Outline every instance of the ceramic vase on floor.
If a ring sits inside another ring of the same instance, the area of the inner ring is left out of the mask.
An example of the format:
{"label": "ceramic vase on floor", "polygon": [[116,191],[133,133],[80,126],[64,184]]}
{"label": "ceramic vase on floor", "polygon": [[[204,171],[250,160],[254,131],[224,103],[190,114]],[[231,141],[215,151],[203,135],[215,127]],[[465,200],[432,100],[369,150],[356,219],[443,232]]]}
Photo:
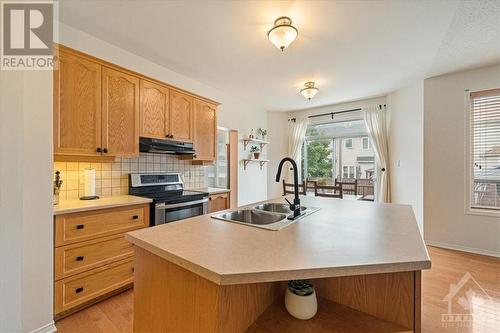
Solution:
{"label": "ceramic vase on floor", "polygon": [[285,296],[285,306],[288,312],[294,317],[298,319],[303,320],[311,319],[316,314],[317,310],[317,301],[316,294],[311,284],[306,281],[289,281]]}

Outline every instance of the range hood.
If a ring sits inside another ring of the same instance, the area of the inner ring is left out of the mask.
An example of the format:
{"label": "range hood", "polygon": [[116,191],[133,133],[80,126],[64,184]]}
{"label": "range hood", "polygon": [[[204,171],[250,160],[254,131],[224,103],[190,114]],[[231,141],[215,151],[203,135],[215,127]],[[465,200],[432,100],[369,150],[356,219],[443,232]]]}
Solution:
{"label": "range hood", "polygon": [[157,139],[147,138],[140,137],[139,144],[139,151],[142,152],[164,154],[191,155],[195,154],[195,150],[193,148],[193,144],[184,142],[168,140]]}

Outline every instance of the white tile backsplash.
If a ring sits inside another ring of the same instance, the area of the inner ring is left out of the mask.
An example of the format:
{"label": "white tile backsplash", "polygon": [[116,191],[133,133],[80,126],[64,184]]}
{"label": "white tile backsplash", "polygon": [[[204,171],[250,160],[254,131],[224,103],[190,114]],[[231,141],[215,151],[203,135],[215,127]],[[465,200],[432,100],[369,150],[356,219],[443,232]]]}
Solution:
{"label": "white tile backsplash", "polygon": [[139,157],[133,158],[118,158],[112,163],[58,162],[54,162],[54,171],[60,171],[61,179],[63,182],[60,193],[60,199],[76,199],[83,195],[83,169],[93,167],[96,171],[96,194],[102,197],[106,197],[120,195],[128,193],[128,174],[132,172],[181,172],[183,176],[186,188],[193,188],[206,187],[205,178],[205,167],[200,165],[194,165],[188,160],[181,160],[173,155],[164,155],[141,153]]}

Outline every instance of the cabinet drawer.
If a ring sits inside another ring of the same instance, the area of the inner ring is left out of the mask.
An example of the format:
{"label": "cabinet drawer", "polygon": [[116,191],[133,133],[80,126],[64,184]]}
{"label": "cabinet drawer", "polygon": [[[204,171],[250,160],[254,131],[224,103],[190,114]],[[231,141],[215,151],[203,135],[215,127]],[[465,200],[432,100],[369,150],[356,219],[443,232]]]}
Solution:
{"label": "cabinet drawer", "polygon": [[131,206],[68,214],[56,216],[55,223],[55,245],[56,247],[106,236],[121,233],[140,228],[149,226],[149,205],[137,205]]}
{"label": "cabinet drawer", "polygon": [[88,272],[79,274],[56,282],[54,291],[55,295],[55,302],[54,306],[55,315],[100,296],[113,291],[126,285],[133,282],[133,259],[127,259]]}
{"label": "cabinet drawer", "polygon": [[94,241],[90,241],[63,246],[55,249],[55,279],[57,280],[114,262],[129,257],[133,256],[133,244],[127,241],[121,233],[119,236],[111,236],[99,239]]}

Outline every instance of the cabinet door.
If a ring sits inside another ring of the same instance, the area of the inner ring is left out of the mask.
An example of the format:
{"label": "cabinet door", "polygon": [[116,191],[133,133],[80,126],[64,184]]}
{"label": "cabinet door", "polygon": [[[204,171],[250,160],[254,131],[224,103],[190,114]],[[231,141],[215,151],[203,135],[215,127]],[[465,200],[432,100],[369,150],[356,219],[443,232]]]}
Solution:
{"label": "cabinet door", "polygon": [[96,151],[101,147],[101,65],[87,59],[83,57],[60,51],[58,69],[54,71],[54,154],[93,156],[101,154]]}
{"label": "cabinet door", "polygon": [[140,80],[140,88],[141,96],[140,101],[141,105],[140,110],[140,135],[143,137],[163,139],[167,138],[170,133],[169,91],[169,89],[158,84],[144,80]]}
{"label": "cabinet door", "polygon": [[217,127],[216,120],[216,106],[200,100],[196,99],[194,101],[194,109],[193,142],[196,154],[195,160],[210,161],[215,160]]}
{"label": "cabinet door", "polygon": [[212,213],[227,209],[229,208],[228,199],[228,193],[223,193],[219,194],[215,194],[210,196],[209,198],[208,213]]}
{"label": "cabinet door", "polygon": [[103,121],[102,134],[103,148],[107,150],[107,155],[118,156],[138,156],[139,152],[139,80],[137,77],[114,70],[109,68],[103,67],[102,72],[102,123]]}
{"label": "cabinet door", "polygon": [[171,138],[174,140],[189,142],[192,142],[193,135],[192,134],[192,123],[193,103],[193,99],[192,97],[177,91],[173,90],[170,93],[170,100]]}

